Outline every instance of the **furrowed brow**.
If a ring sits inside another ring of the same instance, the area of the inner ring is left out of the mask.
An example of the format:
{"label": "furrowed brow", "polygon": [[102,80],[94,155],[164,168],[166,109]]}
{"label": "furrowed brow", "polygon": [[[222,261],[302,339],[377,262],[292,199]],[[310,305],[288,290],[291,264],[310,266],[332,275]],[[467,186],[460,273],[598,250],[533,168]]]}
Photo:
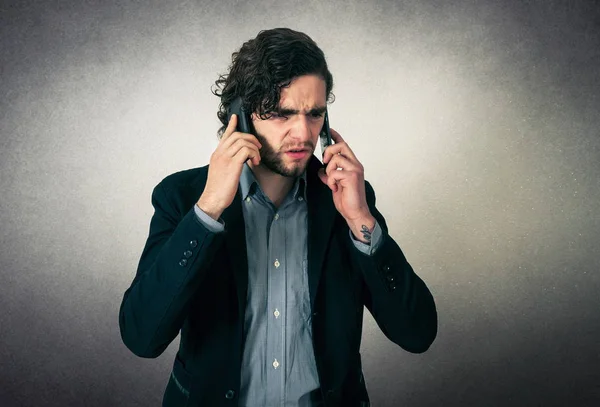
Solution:
{"label": "furrowed brow", "polygon": [[325,106],[319,106],[312,108],[309,112],[309,114],[320,114],[324,113],[327,109],[327,107]]}
{"label": "furrowed brow", "polygon": [[[298,114],[300,111],[296,109],[287,108],[283,107],[278,110],[279,115],[289,116],[288,115]],[[321,114],[325,112],[327,108],[325,107],[327,106],[316,106],[318,107],[314,107],[307,112],[307,114]]]}

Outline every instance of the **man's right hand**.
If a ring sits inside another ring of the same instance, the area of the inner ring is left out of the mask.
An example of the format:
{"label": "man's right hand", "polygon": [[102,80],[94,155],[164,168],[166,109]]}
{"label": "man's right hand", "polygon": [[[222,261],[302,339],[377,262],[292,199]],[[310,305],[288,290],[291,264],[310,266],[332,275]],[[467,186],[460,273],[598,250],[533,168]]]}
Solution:
{"label": "man's right hand", "polygon": [[237,115],[233,114],[230,119],[227,127],[217,147],[211,156],[210,161],[206,186],[197,204],[202,210],[217,221],[223,211],[232,203],[238,188],[241,173],[243,164],[250,159],[255,166],[259,165],[261,159],[259,150],[262,146],[254,135],[235,131],[238,119]]}

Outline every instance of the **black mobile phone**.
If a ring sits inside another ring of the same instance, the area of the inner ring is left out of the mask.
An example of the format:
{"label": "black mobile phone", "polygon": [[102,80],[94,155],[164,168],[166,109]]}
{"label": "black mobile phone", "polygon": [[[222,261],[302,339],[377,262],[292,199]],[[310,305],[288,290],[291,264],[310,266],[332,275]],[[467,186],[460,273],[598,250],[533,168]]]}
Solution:
{"label": "black mobile phone", "polygon": [[332,140],[329,126],[328,111],[326,110],[325,112],[324,123],[319,135],[321,145],[322,153],[322,159],[324,159],[324,153],[327,146],[332,145]]}
{"label": "black mobile phone", "polygon": [[244,109],[243,106],[242,98],[238,96],[230,105],[228,109],[228,114],[227,119],[228,123],[232,114],[236,114],[238,118],[236,129],[237,131],[245,133],[254,134],[251,130],[251,126],[250,117]]}

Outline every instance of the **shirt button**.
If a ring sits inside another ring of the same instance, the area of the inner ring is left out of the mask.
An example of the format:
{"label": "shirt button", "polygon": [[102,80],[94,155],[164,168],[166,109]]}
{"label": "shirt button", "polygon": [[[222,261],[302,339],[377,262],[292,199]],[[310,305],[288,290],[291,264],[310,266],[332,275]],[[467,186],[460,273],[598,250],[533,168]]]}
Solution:
{"label": "shirt button", "polygon": [[273,363],[273,367],[276,369],[278,368],[279,364],[276,358]]}
{"label": "shirt button", "polygon": [[280,313],[277,308],[276,310],[275,308],[274,315],[277,319],[278,317],[280,314]]}
{"label": "shirt button", "polygon": [[275,220],[278,220],[279,218],[279,214],[278,213],[274,215],[276,216],[274,216]]}
{"label": "shirt button", "polygon": [[234,397],[235,393],[233,390],[228,390],[225,395],[226,398],[228,399],[232,399]]}
{"label": "shirt button", "polygon": [[280,263],[276,258],[276,262],[275,260],[274,264],[277,269],[278,267],[279,269]]}
{"label": "shirt button", "polygon": [[298,198],[299,201],[303,201],[303,197],[301,196],[299,197]]}
{"label": "shirt button", "polygon": [[245,200],[247,201],[245,202],[250,202],[251,200],[250,196],[249,198],[248,196]]}

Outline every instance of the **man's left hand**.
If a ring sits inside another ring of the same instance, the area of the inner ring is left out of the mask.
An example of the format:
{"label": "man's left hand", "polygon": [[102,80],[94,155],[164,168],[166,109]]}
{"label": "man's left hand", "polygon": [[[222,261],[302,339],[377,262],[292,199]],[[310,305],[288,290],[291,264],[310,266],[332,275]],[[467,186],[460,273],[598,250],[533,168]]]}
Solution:
{"label": "man's left hand", "polygon": [[[325,168],[319,169],[318,174],[320,179],[324,183],[332,190],[333,200],[336,208],[352,228],[354,224],[367,220],[373,220],[366,199],[364,175],[364,168],[348,145],[337,131],[330,129],[332,138],[335,143],[327,147],[324,154],[323,162],[327,164]],[[367,227],[371,228],[371,224]]]}

